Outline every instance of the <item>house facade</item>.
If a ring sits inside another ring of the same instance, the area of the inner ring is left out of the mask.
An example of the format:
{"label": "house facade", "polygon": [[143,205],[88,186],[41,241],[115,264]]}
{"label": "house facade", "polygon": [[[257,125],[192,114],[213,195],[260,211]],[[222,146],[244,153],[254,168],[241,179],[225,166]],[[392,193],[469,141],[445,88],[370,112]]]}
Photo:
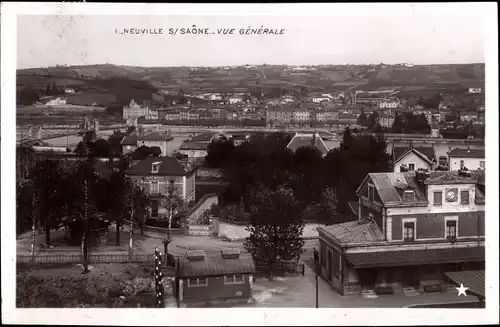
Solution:
{"label": "house facade", "polygon": [[204,251],[200,250],[187,251],[185,257],[179,258],[176,280],[175,295],[178,301],[179,307],[205,307],[213,305],[228,304],[240,304],[251,303],[252,299],[252,292],[251,288],[255,271],[255,266],[251,256],[241,256],[238,248],[222,250],[220,255],[211,256],[207,256]]}
{"label": "house facade", "polygon": [[166,209],[160,206],[160,197],[168,193],[170,186],[172,186],[176,194],[180,196],[185,202],[195,201],[195,171],[190,164],[184,164],[172,157],[158,157],[150,156],[145,159],[133,165],[126,170],[125,174],[129,177],[138,185],[142,187],[151,198],[151,217],[158,218],[168,215]]}
{"label": "house facade", "polygon": [[369,173],[358,189],[358,220],[319,228],[321,276],[342,294],[357,293],[361,291],[373,291],[377,293],[396,293],[411,289],[429,292],[443,290],[447,287],[445,274],[451,271],[484,270],[485,204],[484,171],[422,172],[424,171],[400,173]]}
{"label": "house facade", "polygon": [[152,147],[159,147],[161,150],[161,156],[171,156],[174,150],[171,144],[174,139],[168,131],[164,133],[154,132],[143,135],[139,135],[137,139],[137,147],[143,146]]}
{"label": "house facade", "polygon": [[431,171],[435,169],[436,163],[436,157],[434,147],[415,147],[411,144],[409,147],[399,146],[394,145],[392,149],[393,165],[393,172],[397,173],[400,172],[411,171],[415,171],[421,169]]}
{"label": "house facade", "polygon": [[464,167],[470,170],[485,170],[485,149],[469,149],[471,148],[463,149],[457,148],[448,152],[448,160],[449,158],[448,166],[450,170],[459,170],[464,168]]}
{"label": "house facade", "polygon": [[193,161],[203,159],[207,156],[208,152],[208,147],[210,143],[211,142],[191,141],[186,140],[181,144],[179,148],[179,152],[183,154],[188,156],[188,159]]}

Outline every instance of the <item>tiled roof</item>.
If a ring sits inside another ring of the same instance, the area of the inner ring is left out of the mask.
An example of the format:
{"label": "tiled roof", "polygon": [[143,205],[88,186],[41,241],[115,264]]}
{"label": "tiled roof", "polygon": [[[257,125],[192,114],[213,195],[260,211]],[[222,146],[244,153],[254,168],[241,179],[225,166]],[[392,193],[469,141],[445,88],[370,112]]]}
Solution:
{"label": "tiled roof", "polygon": [[210,143],[208,142],[203,142],[189,141],[185,141],[180,145],[179,150],[207,150]]}
{"label": "tiled roof", "polygon": [[341,244],[384,241],[384,237],[382,233],[376,224],[376,223],[370,220],[357,220],[353,221],[318,228],[318,230],[322,231],[336,240]]}
{"label": "tiled roof", "polygon": [[485,178],[485,170],[470,170],[470,177],[466,176],[461,176],[459,171],[435,171],[430,173],[430,177],[424,182],[427,184],[452,184],[463,183],[484,184]]}
{"label": "tiled roof", "polygon": [[234,274],[250,274],[255,272],[255,266],[252,257],[248,255],[240,255],[239,259],[224,259],[220,253],[219,255],[207,256],[201,261],[188,261],[186,257],[181,257],[179,261],[179,269],[178,271],[179,277],[191,277],[212,276],[216,276]]}
{"label": "tiled roof", "polygon": [[121,142],[121,145],[137,145],[138,136],[136,135],[127,135],[125,136],[124,136]]}
{"label": "tiled roof", "polygon": [[485,270],[480,270],[478,271],[461,271],[445,272],[445,275],[450,279],[457,285],[463,284],[464,286],[468,287],[468,291],[476,295],[484,297],[485,295]]}
{"label": "tiled roof", "polygon": [[416,154],[421,157],[425,160],[430,162],[434,160],[435,160],[435,151],[433,146],[425,147],[400,146],[394,146],[393,149],[393,153],[394,163],[398,162],[400,160],[405,156],[412,151]]}
{"label": "tiled roof", "polygon": [[369,176],[383,204],[387,205],[388,204],[401,203],[403,200],[403,196],[404,190],[401,186],[408,190],[413,190],[415,195],[415,201],[412,203],[419,203],[417,202],[427,203],[427,198],[419,186],[416,180],[416,172],[405,172],[403,173],[370,173]]}
{"label": "tiled roof", "polygon": [[447,263],[451,263],[467,261],[485,261],[485,251],[484,247],[475,247],[457,248],[427,249],[419,250],[402,250],[373,252],[359,253],[346,253],[346,259],[356,268],[383,267],[396,266],[403,266],[429,264]]}
{"label": "tiled roof", "polygon": [[322,155],[326,155],[328,153],[329,149],[318,134],[299,134],[297,133],[290,142],[287,146],[287,148],[294,152],[301,147],[307,147],[312,146],[313,137],[315,138],[314,143],[314,147],[320,151]]}
{"label": "tiled roof", "polygon": [[485,149],[465,149],[455,148],[448,153],[449,157],[453,157],[472,158],[485,158]]}
{"label": "tiled roof", "polygon": [[[159,157],[149,156],[145,159],[140,161],[129,168],[124,172],[128,175],[144,175],[167,176],[185,176],[190,172],[178,161],[172,157]],[[151,173],[153,162],[160,162],[160,165],[158,173]]]}
{"label": "tiled roof", "polygon": [[143,136],[139,136],[138,139],[141,141],[170,141],[174,139],[173,137],[165,133],[153,132]]}

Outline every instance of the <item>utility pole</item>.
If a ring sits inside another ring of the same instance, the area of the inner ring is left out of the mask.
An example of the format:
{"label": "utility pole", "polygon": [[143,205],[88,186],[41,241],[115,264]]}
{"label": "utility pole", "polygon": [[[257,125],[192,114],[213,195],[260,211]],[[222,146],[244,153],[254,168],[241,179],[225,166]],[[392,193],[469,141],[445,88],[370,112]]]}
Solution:
{"label": "utility pole", "polygon": [[156,306],[158,308],[164,307],[164,296],[162,279],[163,277],[161,270],[162,265],[161,258],[161,253],[155,245],[154,264],[155,286],[155,293],[157,301]]}
{"label": "utility pole", "polygon": [[319,308],[319,300],[318,283],[318,273],[316,272],[315,280],[316,282],[316,308]]}

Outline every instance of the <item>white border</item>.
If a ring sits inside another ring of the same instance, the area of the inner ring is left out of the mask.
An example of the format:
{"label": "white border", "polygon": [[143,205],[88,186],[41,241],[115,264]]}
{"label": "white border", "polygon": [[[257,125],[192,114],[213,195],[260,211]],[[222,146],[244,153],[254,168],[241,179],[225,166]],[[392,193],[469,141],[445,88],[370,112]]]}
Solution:
{"label": "white border", "polygon": [[[383,325],[474,324],[498,323],[498,291],[499,287],[498,268],[498,221],[499,213],[498,198],[498,83],[498,23],[496,3],[477,3],[359,4],[191,4],[125,4],[67,3],[1,3],[1,99],[2,109],[1,114],[2,186],[2,263],[2,322],[9,323],[42,324],[61,324],[156,325],[160,324],[185,325],[344,325],[372,325],[374,320]],[[482,16],[485,39],[486,77],[486,122],[486,143],[489,150],[486,154],[489,165],[487,189],[486,250],[487,261],[486,268],[486,309],[374,309],[237,309],[225,310],[223,315],[220,309],[185,310],[179,309],[148,310],[120,309],[120,315],[113,314],[111,309],[25,309],[21,310],[15,309],[15,284],[14,251],[5,250],[15,248],[15,194],[14,190],[15,150],[15,83],[17,31],[16,16],[22,14],[49,15],[53,14],[102,15],[158,15],[162,13],[172,15],[283,15],[331,16],[354,15],[364,17],[375,14],[397,15],[409,13],[430,13],[444,16],[477,14]]]}

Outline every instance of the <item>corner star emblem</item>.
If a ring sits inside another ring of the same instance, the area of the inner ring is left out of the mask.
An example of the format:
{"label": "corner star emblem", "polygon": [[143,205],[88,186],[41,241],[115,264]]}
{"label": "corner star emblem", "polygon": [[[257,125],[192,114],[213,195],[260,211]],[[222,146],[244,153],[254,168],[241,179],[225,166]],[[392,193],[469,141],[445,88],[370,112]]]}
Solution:
{"label": "corner star emblem", "polygon": [[456,288],[458,291],[458,296],[462,295],[467,296],[466,291],[468,288],[469,287],[464,287],[462,283],[461,282],[460,287],[456,287]]}

